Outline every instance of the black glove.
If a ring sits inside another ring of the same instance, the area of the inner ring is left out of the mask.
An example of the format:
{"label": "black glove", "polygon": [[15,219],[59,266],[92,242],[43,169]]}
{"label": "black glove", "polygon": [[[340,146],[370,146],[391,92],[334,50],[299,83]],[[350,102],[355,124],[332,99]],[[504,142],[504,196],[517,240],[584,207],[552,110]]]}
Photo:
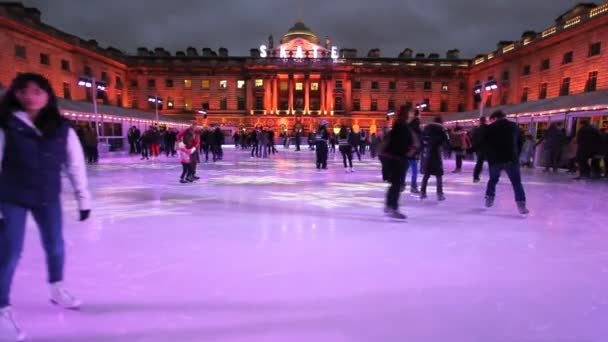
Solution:
{"label": "black glove", "polygon": [[91,210],[80,210],[80,220],[81,222],[87,220],[89,218]]}

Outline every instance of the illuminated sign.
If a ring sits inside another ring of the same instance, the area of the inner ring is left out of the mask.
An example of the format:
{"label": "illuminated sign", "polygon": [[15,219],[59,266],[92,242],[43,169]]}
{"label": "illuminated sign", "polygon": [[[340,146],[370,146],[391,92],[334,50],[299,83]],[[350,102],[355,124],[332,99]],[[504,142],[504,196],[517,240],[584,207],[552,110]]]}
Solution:
{"label": "illuminated sign", "polygon": [[[304,49],[299,44],[296,48],[294,58],[297,59],[305,59],[305,54]],[[279,58],[288,59],[289,55],[286,46],[279,46]],[[330,55],[332,59],[336,60],[339,58],[338,51],[338,46],[332,46],[330,51]],[[268,58],[268,47],[265,45],[261,45],[259,49],[261,58]],[[312,59],[318,59],[319,57],[318,46],[313,46],[313,49],[306,52],[312,51]],[[306,56],[310,56],[309,54]]]}

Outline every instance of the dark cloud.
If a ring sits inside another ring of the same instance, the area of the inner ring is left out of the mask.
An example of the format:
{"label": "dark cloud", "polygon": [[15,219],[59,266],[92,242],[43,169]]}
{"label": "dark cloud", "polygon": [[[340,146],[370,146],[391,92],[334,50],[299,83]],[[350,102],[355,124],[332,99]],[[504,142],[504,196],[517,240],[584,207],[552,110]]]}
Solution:
{"label": "dark cloud", "polygon": [[228,48],[231,55],[247,55],[250,49],[266,42],[269,34],[273,34],[276,43],[297,19],[302,19],[321,39],[328,34],[338,47],[357,48],[361,56],[371,48],[381,48],[383,56],[395,56],[407,46],[418,52],[436,52],[442,55],[449,49],[458,48],[466,58],[493,50],[499,40],[516,40],[524,30],[542,30],[552,25],[555,18],[575,5],[578,0],[337,0],[135,0],[27,0],[25,5],[40,8],[45,23],[86,39],[95,39],[103,46],[113,46],[133,54],[140,45],[150,48],[160,46],[172,51],[185,50],[188,46],[218,48],[222,46]]}

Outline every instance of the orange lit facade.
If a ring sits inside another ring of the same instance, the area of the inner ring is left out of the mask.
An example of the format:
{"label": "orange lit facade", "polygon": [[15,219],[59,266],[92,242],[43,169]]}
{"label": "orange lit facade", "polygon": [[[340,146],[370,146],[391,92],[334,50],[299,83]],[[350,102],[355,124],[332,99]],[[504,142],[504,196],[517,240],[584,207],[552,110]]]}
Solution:
{"label": "orange lit facade", "polygon": [[[107,98],[102,101],[110,105],[154,111],[147,96],[159,96],[164,100],[161,113],[205,124],[219,124],[225,127],[247,128],[260,125],[291,130],[298,127],[306,130],[316,125],[320,119],[328,120],[331,126],[346,124],[373,131],[386,124],[386,113],[402,105],[428,101],[430,108],[424,115],[446,114],[471,110],[477,107],[471,92],[476,83],[491,79],[499,81],[499,89],[488,98],[486,107],[608,89],[608,2],[598,6],[579,5],[562,15],[553,26],[542,32],[526,32],[519,41],[499,43],[495,51],[469,59],[461,59],[457,50],[451,50],[443,58],[436,54],[415,54],[408,48],[394,58],[383,57],[377,48],[359,57],[356,50],[335,47],[327,38],[323,42],[302,23],[297,23],[274,44],[271,38],[266,45],[251,49],[250,56],[234,57],[221,47],[218,51],[192,48],[172,54],[162,48],[153,49],[139,48],[136,55],[128,55],[114,48],[102,48],[94,41],[87,41],[60,31],[43,23],[38,10],[13,3],[0,4],[0,82],[4,87],[20,72],[32,71],[46,75],[51,81],[59,96],[75,100],[90,100],[84,88],[77,86],[78,77],[86,75],[108,82]],[[199,111],[207,112],[207,119],[203,118]]]}

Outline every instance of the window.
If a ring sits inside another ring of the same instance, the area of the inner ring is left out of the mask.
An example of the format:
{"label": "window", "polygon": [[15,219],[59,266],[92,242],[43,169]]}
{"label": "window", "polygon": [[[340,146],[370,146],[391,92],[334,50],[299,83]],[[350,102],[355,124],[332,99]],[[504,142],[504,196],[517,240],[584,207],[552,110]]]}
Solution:
{"label": "window", "polygon": [[541,62],[541,68],[540,66],[541,71],[548,70],[550,67],[550,59],[546,59]]}
{"label": "window", "polygon": [[191,111],[192,109],[192,98],[190,97],[186,97],[184,103],[184,107],[186,111]]}
{"label": "window", "polygon": [[207,79],[203,79],[201,82],[201,89],[209,89],[210,87],[210,81]]}
{"label": "window", "polygon": [[310,85],[310,90],[313,91],[318,91],[319,89],[319,83],[317,82],[312,82]]}
{"label": "window", "polygon": [[459,90],[461,91],[465,91],[466,89],[466,83],[464,82],[460,82],[459,85]]}
{"label": "window", "polygon": [[569,95],[570,91],[570,78],[564,78],[562,81],[561,87],[560,90],[560,96],[565,96]]}
{"label": "window", "polygon": [[264,86],[264,80],[262,79],[255,79],[254,84],[256,88],[259,88]]}
{"label": "window", "polygon": [[120,94],[116,94],[116,106],[121,107],[123,106],[122,94],[118,93]]}
{"label": "window", "polygon": [[[256,96],[255,99],[255,110],[263,110],[263,97],[261,96]],[[256,83],[257,85],[257,81],[256,79]],[[263,84],[263,80],[259,80],[262,81]]]}
{"label": "window", "polygon": [[156,84],[155,79],[148,79],[147,83],[147,87],[150,88],[155,88],[156,86]]}
{"label": "window", "polygon": [[440,112],[448,112],[448,102],[446,101],[441,101],[440,106]]}
{"label": "window", "polygon": [[361,110],[360,103],[360,99],[356,98],[357,99],[353,99],[353,105],[352,107],[353,111],[359,111]]}
{"label": "window", "polygon": [[597,87],[597,80],[598,72],[596,71],[594,71],[589,73],[588,79],[586,83],[585,91],[587,92],[591,92],[596,91]]}
{"label": "window", "polygon": [[508,92],[503,92],[501,95],[501,99],[500,104],[502,105],[506,105],[508,102]]}
{"label": "window", "polygon": [[68,71],[68,73],[71,69],[70,66],[70,62],[67,60],[61,60],[61,69],[64,71]]}
{"label": "window", "polygon": [[504,70],[502,73],[502,80],[505,81],[509,81],[510,77],[510,71],[508,70]]}
{"label": "window", "polygon": [[301,82],[296,82],[295,85],[295,90],[298,91],[302,91],[303,89],[303,83]]}
{"label": "window", "polygon": [[84,66],[84,75],[87,76],[92,77],[92,70],[90,66]]}
{"label": "window", "polygon": [[209,110],[210,108],[209,100],[208,99],[204,99],[206,100],[203,100],[202,104],[202,108],[205,110]]}
{"label": "window", "polygon": [[529,88],[528,87],[524,87],[522,91],[521,102],[524,103],[528,101],[529,92]]}
{"label": "window", "polygon": [[41,53],[40,56],[40,64],[45,65],[50,65],[50,58],[48,54]]}
{"label": "window", "polygon": [[529,65],[525,65],[523,69],[522,75],[525,76],[530,75],[531,71],[531,66]]}
{"label": "window", "polygon": [[[184,88],[187,89],[191,89],[192,87],[192,80],[190,79],[184,79]],[[207,88],[204,89],[208,89],[208,85]]]}
{"label": "window", "polygon": [[335,88],[337,89],[341,89],[343,88],[343,84],[342,80],[336,80],[335,83]]}
{"label": "window", "polygon": [[122,80],[120,76],[116,76],[115,79],[115,88],[117,89],[121,89],[123,88],[123,84]]}
{"label": "window", "polygon": [[289,87],[288,82],[286,81],[281,81],[279,84],[279,90],[282,91],[288,91]]}
{"label": "window", "polygon": [[63,98],[69,100],[72,98],[71,95],[71,93],[70,84],[66,82],[63,82]]}
{"label": "window", "polygon": [[170,110],[174,108],[174,100],[172,98],[168,98],[167,101],[167,109],[171,109]]}
{"label": "window", "polygon": [[393,99],[389,99],[388,104],[388,108],[386,109],[390,110],[394,110],[395,108],[395,100]]}
{"label": "window", "polygon": [[133,88],[137,88],[138,86],[138,81],[136,80],[131,80],[130,83],[130,87]]}
{"label": "window", "polygon": [[166,79],[165,82],[165,87],[168,88],[173,88],[174,84],[174,83],[173,79]]}
{"label": "window", "polygon": [[371,103],[370,110],[373,111],[377,111],[378,109],[378,100],[374,98],[375,99],[371,99]]}
{"label": "window", "polygon": [[246,102],[245,97],[238,97],[237,100],[237,110],[245,110],[246,108]]}
{"label": "window", "polygon": [[547,96],[547,83],[542,83],[540,86],[539,95],[539,99],[545,99]]}
{"label": "window", "polygon": [[245,86],[245,81],[243,80],[238,80],[237,83],[237,88],[239,89],[243,89]]}
{"label": "window", "polygon": [[136,109],[140,108],[139,107],[138,100],[137,98],[133,98],[131,102],[131,108]]}
{"label": "window", "polygon": [[227,110],[227,99],[225,97],[221,97],[223,98],[220,98],[220,110]]}
{"label": "window", "polygon": [[431,90],[432,88],[432,82],[430,81],[425,81],[424,84],[423,89],[426,90]]}
{"label": "window", "polygon": [[457,111],[460,112],[464,112],[465,108],[465,105],[463,103],[459,103],[457,107]]}
{"label": "window", "polygon": [[358,81],[353,81],[353,89],[361,89],[361,81],[360,81],[356,80]]}
{"label": "window", "polygon": [[562,63],[563,65],[572,63],[573,61],[573,51],[570,51],[564,54]]}
{"label": "window", "polygon": [[449,86],[448,82],[442,82],[442,90],[443,92],[447,92],[449,90]]}
{"label": "window", "polygon": [[24,46],[16,45],[15,48],[15,56],[21,58],[27,58],[26,49],[26,47]]}
{"label": "window", "polygon": [[598,55],[602,54],[601,53],[601,42],[596,43],[592,44],[591,44],[589,48],[589,52],[588,56],[590,57]]}
{"label": "window", "polygon": [[227,89],[228,82],[226,81],[228,80],[220,80],[219,84],[219,88],[222,89]]}
{"label": "window", "polygon": [[371,89],[374,90],[378,90],[379,88],[379,82],[375,81],[372,81],[371,84]]}
{"label": "window", "polygon": [[101,72],[101,80],[107,83],[109,83],[109,78],[107,72]]}
{"label": "window", "polygon": [[86,100],[90,102],[93,98],[92,97],[92,93],[90,88],[84,88]]}
{"label": "window", "polygon": [[396,82],[394,81],[390,81],[389,84],[389,90],[396,90]]}
{"label": "window", "polygon": [[335,99],[335,103],[334,110],[338,111],[342,111],[343,109],[343,101],[342,97],[336,97]]}

